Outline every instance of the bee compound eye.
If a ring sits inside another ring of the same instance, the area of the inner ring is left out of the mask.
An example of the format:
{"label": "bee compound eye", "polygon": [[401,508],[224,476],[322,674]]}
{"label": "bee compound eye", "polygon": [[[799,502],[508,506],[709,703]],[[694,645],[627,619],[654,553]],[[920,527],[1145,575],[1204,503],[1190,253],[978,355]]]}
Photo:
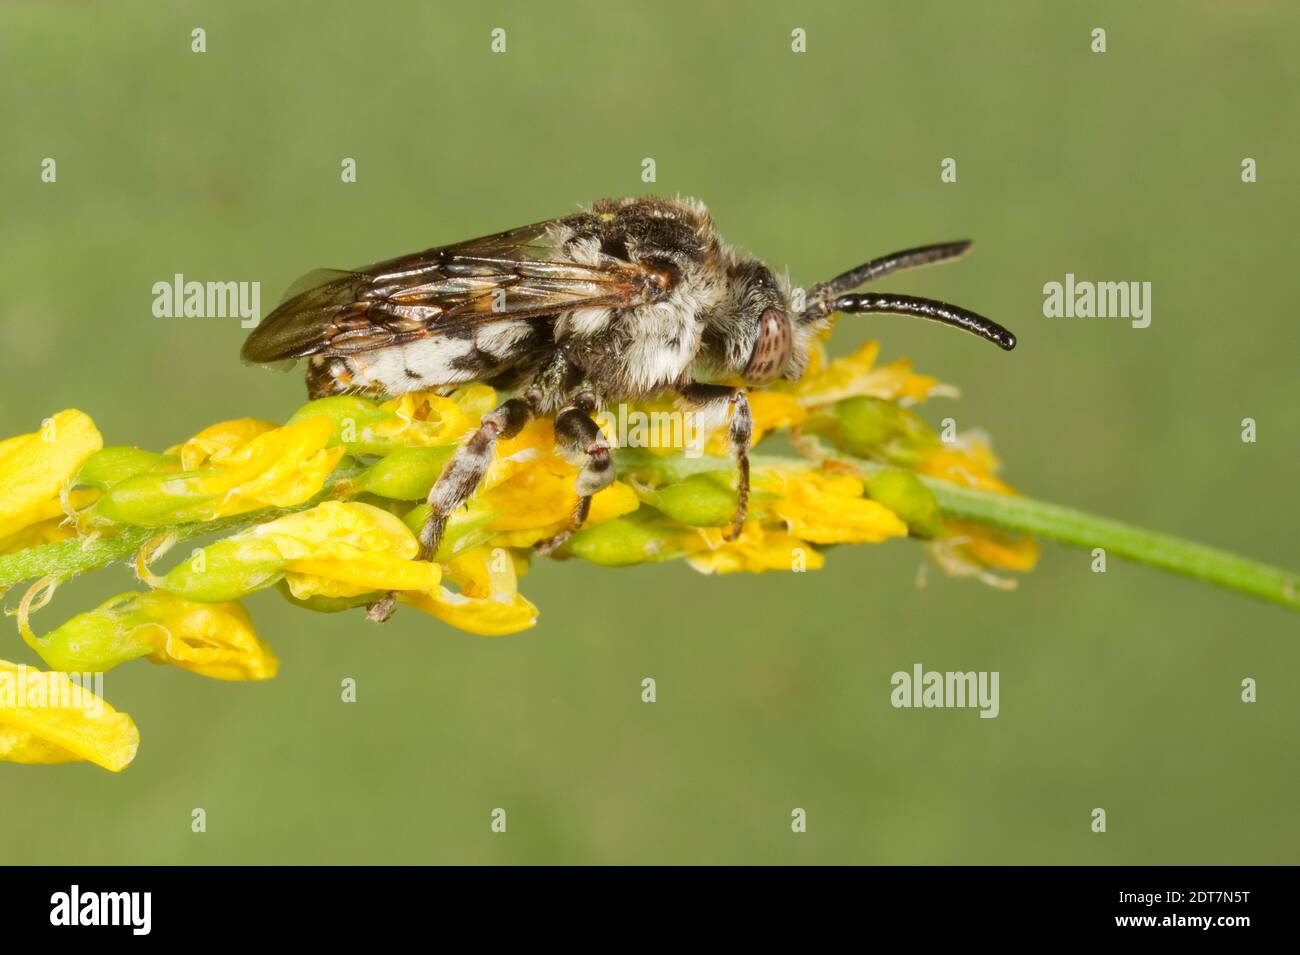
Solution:
{"label": "bee compound eye", "polygon": [[759,334],[753,351],[744,372],[744,379],[756,383],[764,383],[779,377],[786,365],[791,352],[792,334],[788,317],[782,309],[770,306],[761,315],[759,321]]}

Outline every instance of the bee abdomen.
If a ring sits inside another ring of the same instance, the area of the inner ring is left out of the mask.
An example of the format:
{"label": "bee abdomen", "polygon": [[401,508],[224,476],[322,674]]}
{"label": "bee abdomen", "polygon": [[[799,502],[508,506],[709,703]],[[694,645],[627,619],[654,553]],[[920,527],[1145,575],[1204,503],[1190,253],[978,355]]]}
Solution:
{"label": "bee abdomen", "polygon": [[394,394],[492,378],[526,359],[533,349],[537,335],[531,322],[521,321],[490,323],[445,335],[440,335],[348,356],[342,359],[355,387],[380,390]]}

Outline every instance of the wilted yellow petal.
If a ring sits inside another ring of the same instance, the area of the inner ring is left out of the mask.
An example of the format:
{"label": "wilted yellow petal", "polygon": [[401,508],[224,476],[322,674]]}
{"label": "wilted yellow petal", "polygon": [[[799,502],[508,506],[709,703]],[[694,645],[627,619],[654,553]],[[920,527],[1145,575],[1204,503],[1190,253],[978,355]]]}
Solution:
{"label": "wilted yellow petal", "polygon": [[[117,595],[93,610],[77,615],[42,637],[25,628],[24,638],[51,666],[73,672],[109,670],[122,663],[145,656],[155,663],[171,663],[202,675],[229,680],[267,679],[275,675],[277,662],[269,648],[258,640],[248,615],[237,603],[204,603],[194,602],[162,590]],[[20,626],[26,627],[25,617],[20,616]]]}
{"label": "wilted yellow petal", "polygon": [[545,528],[568,519],[578,502],[574,481],[576,470],[555,459],[549,459],[530,468],[521,468],[512,476],[481,492],[480,497],[484,505],[497,512],[489,525],[491,529],[498,531]]}
{"label": "wilted yellow petal", "polygon": [[[483,506],[496,512],[488,527],[497,534],[493,542],[508,547],[527,547],[555,534],[567,526],[578,503],[575,482],[579,469],[555,455],[553,426],[549,420],[535,419],[513,438],[502,441],[477,498]],[[616,481],[594,496],[585,526],[591,526],[631,512],[640,506],[636,494],[630,487]]]}
{"label": "wilted yellow petal", "polygon": [[434,563],[399,558],[384,554],[365,552],[353,557],[338,557],[323,559],[302,559],[289,561],[286,566],[286,579],[296,596],[304,596],[308,588],[301,584],[300,577],[316,577],[348,585],[348,588],[335,588],[332,596],[353,596],[376,590],[431,590],[440,581],[440,567]]}
{"label": "wilted yellow petal", "polygon": [[503,547],[479,546],[457,556],[445,567],[447,579],[455,583],[460,592],[454,592],[440,586],[423,593],[406,593],[403,600],[459,629],[485,636],[507,635],[532,626],[537,618],[537,609],[517,592],[517,568],[514,556]]}
{"label": "wilted yellow petal", "polygon": [[531,474],[542,469],[554,476],[575,475],[577,470],[556,455],[553,424],[549,419],[538,418],[529,421],[515,437],[499,440],[493,461],[483,482],[483,488],[489,489],[508,480],[521,473]]}
{"label": "wilted yellow petal", "polygon": [[410,593],[402,595],[404,602],[461,630],[484,636],[499,636],[514,633],[535,625],[538,609],[519,593],[494,597],[476,598],[452,592],[443,587],[437,587],[430,593]]}
{"label": "wilted yellow petal", "polygon": [[40,431],[0,441],[0,539],[8,538],[28,526],[63,513],[60,496],[65,487],[73,480],[84,462],[103,446],[102,439],[92,420],[80,411],[69,408],[44,421]]}
{"label": "wilted yellow petal", "polygon": [[148,659],[158,663],[169,663],[204,676],[226,680],[260,680],[273,678],[278,670],[278,661],[268,645],[258,639],[251,620],[245,610],[237,603],[208,604],[191,602],[156,591],[141,598],[154,598],[150,611],[157,616],[157,627],[151,634],[156,650]]}
{"label": "wilted yellow petal", "polygon": [[[865,396],[891,400],[920,401],[943,388],[934,378],[913,373],[911,363],[900,359],[879,367],[874,366],[879,353],[879,344],[873,341],[866,343],[851,355],[836,359],[816,370],[810,369],[795,387],[795,392],[803,403],[809,406],[821,405],[856,396]],[[953,394],[952,389],[943,389]]]}
{"label": "wilted yellow petal", "polygon": [[246,446],[256,438],[277,428],[274,423],[257,419],[243,418],[217,423],[207,428],[182,444],[169,449],[166,453],[179,458],[183,469],[187,471],[199,470],[210,458],[214,463],[223,462]]}
{"label": "wilted yellow petal", "polygon": [[[540,474],[521,474],[485,494],[485,501],[498,512],[488,525],[494,532],[493,543],[500,546],[526,548],[563,530],[569,523],[578,500],[574,485],[574,471],[558,477],[545,477]],[[641,503],[634,490],[622,482],[617,481],[594,495],[584,527],[593,527],[636,510]]]}
{"label": "wilted yellow petal", "polygon": [[382,411],[388,412],[391,418],[371,426],[374,437],[393,441],[407,447],[422,447],[446,445],[454,442],[471,429],[478,426],[483,410],[474,415],[466,412],[464,405],[468,403],[471,409],[477,410],[485,393],[495,400],[495,392],[487,386],[475,386],[480,390],[472,394],[464,394],[459,401],[454,397],[443,397],[430,392],[409,393],[379,405]]}
{"label": "wilted yellow petal", "polygon": [[809,471],[805,472],[770,472],[762,477],[763,486],[778,495],[769,504],[770,512],[784,520],[790,533],[798,538],[816,543],[880,542],[890,537],[905,536],[908,532],[906,524],[881,503],[863,497],[864,485],[858,477],[846,474]]}
{"label": "wilted yellow petal", "polygon": [[[27,548],[65,540],[77,535],[77,528],[67,517],[60,500],[52,500],[40,509],[41,513],[48,513],[47,517],[39,518],[11,535],[0,537],[0,556]],[[75,511],[92,503],[98,496],[98,492],[89,488],[72,492],[67,495],[67,504],[70,510]]]}
{"label": "wilted yellow petal", "polygon": [[699,552],[687,557],[687,562],[696,570],[706,574],[742,572],[760,573],[769,570],[791,571],[795,570],[820,569],[824,564],[824,557],[804,540],[786,532],[767,529],[756,523],[745,525],[739,538],[733,542],[725,541],[722,529],[708,528],[699,531],[703,546]]}
{"label": "wilted yellow petal", "polygon": [[383,509],[360,502],[326,501],[310,509],[286,515],[243,532],[231,539],[260,538],[273,541],[286,560],[350,556],[359,550],[387,553],[400,558],[412,558],[418,553],[419,545],[414,535],[398,517]]}
{"label": "wilted yellow petal", "polygon": [[[414,560],[420,550],[417,538],[398,517],[380,508],[359,502],[326,501],[311,509],[280,518],[230,538],[235,541],[254,539],[272,544],[283,558],[290,590],[299,598],[310,596],[355,596],[376,590],[432,590],[440,580],[440,567],[429,562]],[[331,584],[313,582],[307,578],[318,578]]]}
{"label": "wilted yellow petal", "polygon": [[139,744],[138,730],[128,714],[118,712],[89,689],[76,685],[62,674],[42,671],[0,660],[0,760],[22,763],[62,763],[85,760],[115,772],[119,771],[133,760]]}
{"label": "wilted yellow petal", "polygon": [[964,486],[1004,494],[1014,494],[1014,490],[995,476],[999,463],[990,448],[982,442],[967,438],[964,446],[936,448],[925,453],[919,461],[918,470],[922,473]]}
{"label": "wilted yellow petal", "polygon": [[452,559],[444,568],[446,578],[457,585],[459,592],[469,597],[508,596],[517,590],[516,565],[509,551],[502,547],[479,546],[466,551]]}
{"label": "wilted yellow petal", "polygon": [[949,519],[945,524],[951,535],[950,542],[956,546],[965,554],[983,566],[1025,572],[1032,570],[1036,564],[1039,553],[1038,543],[1031,537],[1007,533],[983,525]]}

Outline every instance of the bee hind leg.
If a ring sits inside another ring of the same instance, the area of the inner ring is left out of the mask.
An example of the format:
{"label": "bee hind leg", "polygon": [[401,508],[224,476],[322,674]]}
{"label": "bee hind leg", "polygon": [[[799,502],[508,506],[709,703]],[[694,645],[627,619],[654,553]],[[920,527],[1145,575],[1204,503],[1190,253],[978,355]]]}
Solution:
{"label": "bee hind leg", "polygon": [[539,554],[548,555],[563,545],[584,523],[589,513],[592,497],[612,483],[615,474],[609,443],[590,414],[595,408],[595,401],[584,394],[564,408],[555,419],[556,450],[568,462],[580,468],[575,484],[579,499],[567,526],[558,533],[536,544],[535,549]]}
{"label": "bee hind leg", "polygon": [[728,432],[729,449],[738,469],[737,492],[737,505],[731,528],[724,536],[727,541],[734,541],[739,537],[747,516],[750,487],[750,467],[748,454],[752,436],[752,414],[744,389],[712,384],[690,383],[680,389],[681,396],[686,404],[693,406],[706,416],[715,413],[723,415],[730,409],[731,413]]}
{"label": "bee hind leg", "polygon": [[[479,427],[459,447],[448,462],[430,492],[428,500],[431,510],[418,535],[420,547],[418,560],[432,560],[436,554],[450,516],[469,499],[482,481],[492,461],[497,439],[515,436],[536,412],[534,403],[526,398],[516,397],[508,400],[483,417]],[[395,610],[397,595],[391,592],[383,598],[369,606],[367,616],[374,622],[385,622]]]}

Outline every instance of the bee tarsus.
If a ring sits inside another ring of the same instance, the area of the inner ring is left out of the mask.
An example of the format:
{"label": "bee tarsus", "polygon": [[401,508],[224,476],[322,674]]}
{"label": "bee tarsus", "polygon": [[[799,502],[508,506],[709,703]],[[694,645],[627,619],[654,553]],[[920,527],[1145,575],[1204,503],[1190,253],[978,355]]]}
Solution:
{"label": "bee tarsus", "polygon": [[539,554],[545,556],[549,555],[564,545],[586,520],[589,514],[591,503],[591,495],[585,495],[580,497],[567,526],[556,534],[534,545],[534,550]]}
{"label": "bee tarsus", "polygon": [[707,418],[716,416],[719,421],[725,420],[730,411],[728,434],[729,451],[738,468],[737,493],[737,506],[730,529],[724,536],[727,541],[735,541],[739,536],[747,516],[750,487],[750,469],[748,453],[752,438],[752,415],[745,389],[705,383],[689,383],[681,387],[680,394],[684,403],[695,408]]}

